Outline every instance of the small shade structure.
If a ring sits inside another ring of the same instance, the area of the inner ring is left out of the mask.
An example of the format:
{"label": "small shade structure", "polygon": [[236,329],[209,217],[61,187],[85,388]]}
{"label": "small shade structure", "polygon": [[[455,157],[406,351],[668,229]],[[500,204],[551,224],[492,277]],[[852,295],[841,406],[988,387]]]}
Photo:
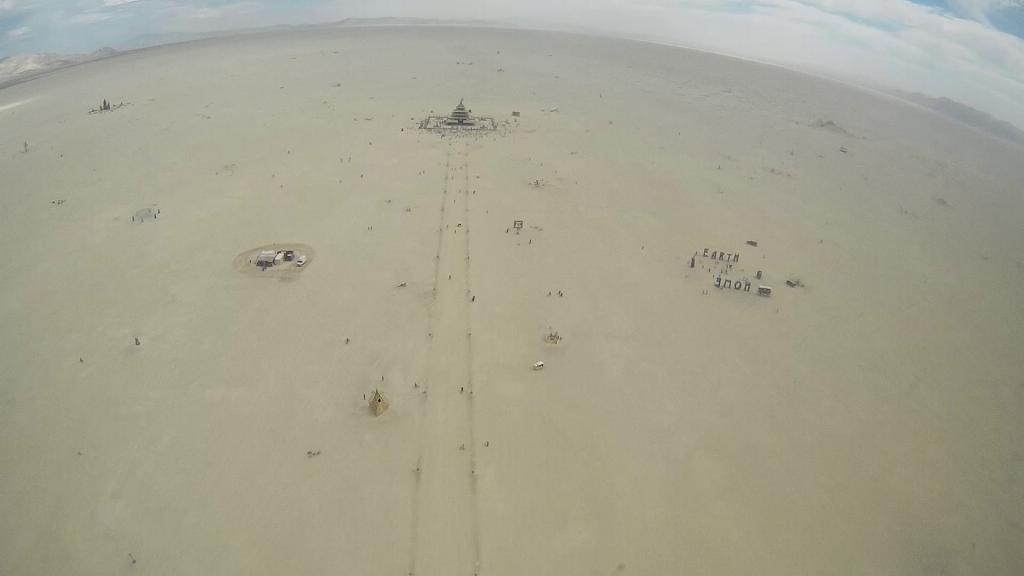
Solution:
{"label": "small shade structure", "polygon": [[379,416],[386,411],[389,405],[388,402],[379,391],[375,389],[375,390],[369,401],[369,406],[371,413],[375,416]]}
{"label": "small shade structure", "polygon": [[258,253],[256,261],[256,265],[262,268],[274,266],[277,253],[272,250],[265,250]]}

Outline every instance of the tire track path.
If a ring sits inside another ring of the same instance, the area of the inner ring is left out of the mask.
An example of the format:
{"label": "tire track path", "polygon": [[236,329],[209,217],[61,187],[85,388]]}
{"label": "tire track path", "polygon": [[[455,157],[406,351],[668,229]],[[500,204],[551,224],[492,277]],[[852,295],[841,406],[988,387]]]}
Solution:
{"label": "tire track path", "polygon": [[418,476],[415,496],[413,558],[410,572],[418,576],[471,576],[479,572],[480,560],[477,513],[471,370],[469,259],[469,230],[468,149],[463,145],[454,143],[450,150],[439,233],[434,292],[430,321],[430,348],[420,429],[420,453],[417,465]]}

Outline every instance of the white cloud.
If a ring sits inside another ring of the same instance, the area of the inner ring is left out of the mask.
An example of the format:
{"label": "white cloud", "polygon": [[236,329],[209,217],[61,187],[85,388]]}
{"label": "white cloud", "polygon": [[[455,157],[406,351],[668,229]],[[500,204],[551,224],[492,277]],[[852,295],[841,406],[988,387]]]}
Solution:
{"label": "white cloud", "polygon": [[136,3],[142,0],[104,0],[103,5],[105,7],[116,7]]}
{"label": "white cloud", "polygon": [[194,21],[221,21],[226,27],[236,23],[232,21],[237,17],[259,13],[264,7],[254,1],[241,1],[232,3],[210,6],[206,6],[195,3],[185,3],[175,4],[166,8],[166,13],[171,17]]}
{"label": "white cloud", "polygon": [[989,24],[988,14],[996,10],[1007,8],[1024,8],[1024,0],[951,0],[951,5],[958,14]]}
{"label": "white cloud", "polygon": [[6,38],[11,41],[20,39],[26,36],[31,32],[31,28],[28,26],[22,26],[9,30],[6,34]]}
{"label": "white cloud", "polygon": [[15,4],[14,0],[0,0],[0,12],[5,11],[12,10],[15,8]]}
{"label": "white cloud", "polygon": [[[834,75],[854,73],[861,78],[880,80],[906,89],[926,91],[955,98],[1008,117],[1020,124],[1024,123],[1024,40],[1002,32],[980,21],[954,17],[936,10],[912,3],[875,0],[755,0],[755,4],[767,7],[762,25],[778,26],[777,20],[791,18],[794,8],[818,13],[814,18],[824,18],[822,14],[832,16],[829,38],[800,57],[794,57],[792,63],[810,65]],[[857,63],[853,57],[858,51],[869,57],[865,62]],[[816,49],[827,50],[828,58],[816,58]],[[1002,2],[991,0],[985,3],[990,7]],[[760,50],[771,53],[771,46],[762,46]]]}
{"label": "white cloud", "polygon": [[66,21],[70,24],[75,25],[82,25],[93,24],[110,20],[115,18],[114,14],[99,12],[84,12],[71,17]]}

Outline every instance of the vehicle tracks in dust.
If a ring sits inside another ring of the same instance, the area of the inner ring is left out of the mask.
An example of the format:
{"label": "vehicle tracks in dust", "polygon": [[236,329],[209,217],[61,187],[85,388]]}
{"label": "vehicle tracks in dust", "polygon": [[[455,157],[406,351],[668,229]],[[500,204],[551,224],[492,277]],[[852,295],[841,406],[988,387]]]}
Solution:
{"label": "vehicle tracks in dust", "polygon": [[474,424],[472,362],[470,263],[470,224],[469,147],[463,143],[453,143],[449,149],[444,190],[442,195],[432,303],[429,318],[429,352],[418,427],[419,439],[412,521],[412,554],[409,573],[416,575],[478,575],[481,566]]}

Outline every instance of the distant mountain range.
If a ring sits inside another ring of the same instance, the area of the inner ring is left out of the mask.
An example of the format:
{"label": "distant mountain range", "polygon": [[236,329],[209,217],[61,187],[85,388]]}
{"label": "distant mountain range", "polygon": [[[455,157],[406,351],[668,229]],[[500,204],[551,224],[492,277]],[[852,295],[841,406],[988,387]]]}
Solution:
{"label": "distant mountain range", "polygon": [[889,92],[902,99],[926,108],[966,125],[981,131],[1009,141],[1024,145],[1024,131],[1013,124],[999,119],[985,112],[978,110],[967,105],[944,97],[932,97],[924,94],[890,90]]}
{"label": "distant mountain range", "polygon": [[240,28],[223,31],[195,32],[174,32],[142,35],[136,37],[127,43],[126,48],[134,49],[213,38],[285,31],[326,29],[352,27],[397,26],[464,26],[468,27],[509,26],[514,24],[509,21],[477,20],[455,20],[402,17],[375,17],[373,18],[346,18],[338,21],[310,24],[283,24],[251,28]]}
{"label": "distant mountain range", "polygon": [[33,54],[26,54],[0,58],[0,88],[61,68],[115,55],[118,51],[109,47],[105,47],[91,53],[85,54],[72,54],[68,55],[51,53]]}
{"label": "distant mountain range", "polygon": [[141,35],[126,43],[121,51],[108,46],[87,54],[57,54],[53,53],[25,54],[0,58],[0,89],[64,67],[113,56],[120,53],[156,46],[229,36],[236,36],[279,31],[319,29],[346,27],[392,26],[494,26],[494,22],[471,20],[440,20],[392,17],[378,18],[350,18],[328,23],[284,25],[205,32],[177,32]]}
{"label": "distant mountain range", "polygon": [[[259,28],[200,33],[170,33],[141,36],[128,44],[129,51],[159,45],[192,41],[216,37],[288,30],[333,28],[356,26],[399,26],[406,25],[429,26],[471,26],[516,25],[510,22],[502,22],[435,20],[411,18],[352,18],[330,23],[303,25],[283,25]],[[885,91],[901,99],[923,107],[978,130],[1012,142],[1024,145],[1024,131],[1013,124],[959,102],[943,97],[934,97],[919,93],[890,89]],[[0,58],[0,89],[45,73],[65,67],[112,56],[122,52],[108,46],[90,53],[65,55],[51,53],[18,55]]]}

